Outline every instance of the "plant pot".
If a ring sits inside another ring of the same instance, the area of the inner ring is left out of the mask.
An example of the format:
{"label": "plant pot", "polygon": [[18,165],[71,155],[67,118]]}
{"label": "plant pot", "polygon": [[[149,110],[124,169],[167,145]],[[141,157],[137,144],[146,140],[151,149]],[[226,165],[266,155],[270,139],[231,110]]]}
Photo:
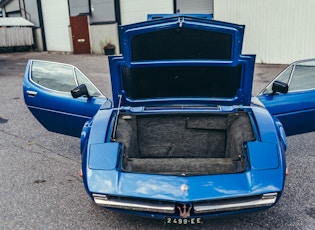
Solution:
{"label": "plant pot", "polygon": [[115,54],[115,47],[111,48],[104,48],[104,54],[107,55],[111,55]]}

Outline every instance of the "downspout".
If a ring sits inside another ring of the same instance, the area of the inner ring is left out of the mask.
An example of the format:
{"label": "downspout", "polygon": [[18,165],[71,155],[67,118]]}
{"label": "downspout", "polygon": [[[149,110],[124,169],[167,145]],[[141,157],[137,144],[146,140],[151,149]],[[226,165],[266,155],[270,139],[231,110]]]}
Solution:
{"label": "downspout", "polygon": [[121,19],[120,4],[120,0],[116,0],[114,1],[115,9],[115,19],[118,25],[121,25]]}
{"label": "downspout", "polygon": [[27,14],[25,4],[25,0],[22,0],[23,4],[24,13],[25,19],[27,19],[28,21]]}
{"label": "downspout", "polygon": [[122,45],[120,32],[119,27],[121,24],[121,17],[120,4],[120,0],[116,0],[114,1],[115,13],[115,21],[117,22],[118,30],[119,47],[120,53],[122,50],[121,44]]}
{"label": "downspout", "polygon": [[20,0],[18,1],[19,5],[20,13],[20,17],[24,17],[22,15],[21,4]]}
{"label": "downspout", "polygon": [[91,0],[88,0],[89,13],[90,17],[92,15],[91,4]]}
{"label": "downspout", "polygon": [[42,9],[41,0],[37,0],[37,6],[38,10],[39,22],[41,30],[42,39],[43,47],[43,51],[47,51],[46,41],[45,32],[43,17]]}
{"label": "downspout", "polygon": [[70,15],[71,17],[70,6],[69,0],[67,2],[68,8],[68,12],[70,18]]}
{"label": "downspout", "polygon": [[173,13],[176,14],[180,12],[177,12],[177,0],[173,0]]}
{"label": "downspout", "polygon": [[6,5],[3,5],[2,12],[2,17],[7,17],[5,6]]}

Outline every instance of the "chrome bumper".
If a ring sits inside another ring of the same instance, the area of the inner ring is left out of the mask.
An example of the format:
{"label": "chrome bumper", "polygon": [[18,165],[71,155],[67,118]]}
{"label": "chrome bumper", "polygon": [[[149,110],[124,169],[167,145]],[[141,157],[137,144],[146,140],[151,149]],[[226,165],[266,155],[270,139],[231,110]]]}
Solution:
{"label": "chrome bumper", "polygon": [[[266,194],[248,197],[234,198],[230,199],[218,200],[196,202],[192,202],[193,210],[195,214],[222,212],[236,211],[253,208],[266,207],[273,205],[276,201],[278,193],[268,193]],[[103,207],[122,209],[128,210],[150,212],[170,214],[174,214],[176,210],[176,204],[173,202],[156,201],[152,200],[138,199],[126,198],[118,197],[114,197],[98,194],[93,194],[93,197],[96,204]]]}
{"label": "chrome bumper", "polygon": [[196,214],[203,213],[221,212],[226,211],[234,211],[252,208],[267,207],[273,205],[276,201],[278,193],[268,193],[260,196],[248,197],[237,198],[231,199],[212,201],[196,203],[194,205],[194,211]]}
{"label": "chrome bumper", "polygon": [[161,202],[149,200],[129,199],[127,198],[109,197],[105,195],[93,194],[93,197],[96,204],[100,206],[114,208],[131,210],[138,211],[154,212],[161,213],[165,213],[170,214],[175,213],[175,207],[174,203],[169,202]]}

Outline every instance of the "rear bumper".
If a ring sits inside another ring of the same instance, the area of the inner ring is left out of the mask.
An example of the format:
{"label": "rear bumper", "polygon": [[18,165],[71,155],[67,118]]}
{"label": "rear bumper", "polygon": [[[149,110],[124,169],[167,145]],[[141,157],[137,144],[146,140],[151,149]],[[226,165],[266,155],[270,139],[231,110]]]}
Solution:
{"label": "rear bumper", "polygon": [[[260,195],[228,199],[203,201],[188,203],[192,208],[193,215],[204,214],[211,214],[225,212],[232,212],[245,210],[249,209],[260,208],[267,208],[271,206],[277,202],[278,193],[268,193]],[[103,207],[119,209],[134,211],[156,213],[171,214],[169,215],[175,214],[177,210],[176,207],[178,204],[174,202],[169,202],[159,201],[147,199],[135,199],[102,195],[98,194],[93,194],[93,198],[96,204]]]}
{"label": "rear bumper", "polygon": [[194,205],[194,210],[196,214],[203,213],[223,212],[224,211],[234,211],[248,209],[273,206],[272,205],[276,202],[278,194],[276,193],[268,193],[260,195],[249,197],[236,198],[230,199],[213,201],[203,202],[199,202]]}
{"label": "rear bumper", "polygon": [[175,204],[170,202],[161,202],[142,199],[132,199],[117,197],[110,197],[105,195],[93,194],[93,198],[95,203],[100,206],[103,207],[121,209],[136,211],[152,212],[157,213],[166,213],[170,214],[175,213]]}

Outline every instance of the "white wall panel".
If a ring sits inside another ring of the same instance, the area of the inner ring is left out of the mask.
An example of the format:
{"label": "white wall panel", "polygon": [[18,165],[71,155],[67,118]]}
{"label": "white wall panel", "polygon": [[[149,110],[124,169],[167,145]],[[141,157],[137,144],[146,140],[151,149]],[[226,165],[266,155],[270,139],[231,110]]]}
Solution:
{"label": "white wall panel", "polygon": [[[92,15],[90,18],[90,23],[101,22],[107,21],[112,22],[110,21],[115,21],[115,7],[114,0],[91,0],[91,7]],[[88,2],[87,0],[84,1]],[[76,1],[78,0],[74,0]]]}
{"label": "white wall panel", "polygon": [[118,28],[116,23],[112,24],[98,25],[91,25],[90,28],[90,36],[92,53],[99,54],[103,54],[104,52],[103,48],[105,43],[109,42],[113,43],[116,47],[115,53],[120,53],[119,47]]}
{"label": "white wall panel", "polygon": [[184,13],[193,14],[212,14],[213,12],[213,0],[193,0],[195,1],[189,0],[177,0],[177,13],[186,14]]}
{"label": "white wall panel", "polygon": [[273,63],[286,64],[295,60],[315,57],[315,44],[314,40],[315,34],[315,0],[303,0],[299,1],[293,0],[229,0],[214,0],[214,20],[226,21],[246,25],[243,53],[251,53],[256,54],[256,62],[261,63]]}
{"label": "white wall panel", "polygon": [[19,1],[17,0],[18,1],[14,1],[8,2],[5,6],[5,11],[8,13],[14,11],[19,11],[20,9]]}
{"label": "white wall panel", "polygon": [[45,34],[47,49],[49,51],[72,52],[72,49],[70,33],[70,23],[68,5],[68,0],[53,0],[55,1],[47,0],[41,0],[42,4],[42,8]]}
{"label": "white wall panel", "polygon": [[149,0],[151,1],[145,0],[121,0],[120,3],[121,9],[120,7],[121,13],[121,21],[122,25],[124,25],[148,20],[147,19],[147,15],[150,14],[172,14],[173,12],[173,1],[171,0]]}
{"label": "white wall panel", "polygon": [[32,28],[30,27],[0,27],[0,47],[5,47],[24,46],[30,46],[34,43],[33,39]]}

